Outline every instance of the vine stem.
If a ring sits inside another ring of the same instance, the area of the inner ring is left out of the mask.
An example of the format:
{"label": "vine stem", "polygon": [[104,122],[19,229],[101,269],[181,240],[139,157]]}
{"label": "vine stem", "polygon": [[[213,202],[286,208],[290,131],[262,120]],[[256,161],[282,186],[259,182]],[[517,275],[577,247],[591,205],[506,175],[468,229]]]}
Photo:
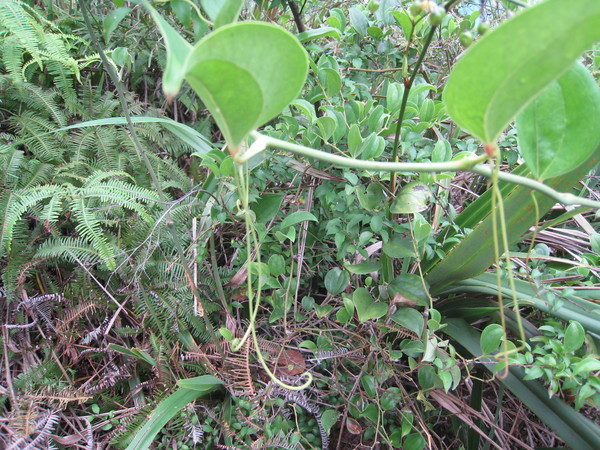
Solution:
{"label": "vine stem", "polygon": [[[409,78],[404,80],[404,90],[397,122],[396,127],[392,152],[392,156],[393,162],[398,162],[398,150],[400,142],[402,125],[410,92],[428,49],[431,44],[434,35],[439,25],[433,25],[428,34],[421,50],[416,63]],[[395,172],[391,174],[390,185],[390,191],[395,195],[396,190],[397,176]],[[451,0],[442,8],[447,12],[463,0]],[[413,36],[414,28],[415,24],[413,22],[413,31],[411,34],[407,48]]]}
{"label": "vine stem", "polygon": [[[255,140],[248,150],[236,155],[236,162],[242,163],[268,148],[277,148],[310,158],[326,162],[339,167],[345,167],[354,169],[387,172],[420,172],[439,173],[444,172],[467,171],[491,178],[493,174],[493,167],[483,163],[488,159],[486,154],[478,156],[464,158],[457,161],[433,163],[390,162],[376,161],[366,161],[328,153],[260,134],[256,131],[249,134]],[[541,182],[525,177],[503,172],[498,172],[498,180],[526,187],[544,194],[565,205],[579,205],[594,208],[600,208],[600,201],[584,198],[568,193],[559,192]]]}
{"label": "vine stem", "polygon": [[[392,159],[394,163],[398,162],[398,150],[400,141],[402,125],[410,91],[432,40],[437,26],[432,26],[419,55],[418,59],[414,67],[409,79],[404,81],[404,90],[396,127],[392,152]],[[390,184],[390,190],[395,196],[396,188],[396,183],[397,179],[396,172],[394,172],[391,177]]]}
{"label": "vine stem", "polygon": [[[232,351],[236,352],[240,350],[250,336],[252,337],[255,353],[261,365],[271,380],[285,389],[298,391],[306,388],[313,382],[313,375],[308,371],[304,372],[303,376],[307,379],[302,385],[298,386],[289,385],[280,380],[270,369],[261,351],[256,330],[256,321],[260,306],[260,302],[262,295],[262,275],[260,249],[260,243],[256,232],[250,212],[249,199],[248,169],[246,163],[238,163],[236,166],[235,178],[238,189],[239,202],[238,204],[239,214],[243,215],[246,229],[246,249],[247,255],[246,268],[248,272],[247,281],[247,293],[250,317],[249,325],[243,337],[232,342]],[[255,292],[252,287],[252,249],[256,248],[257,287]]]}

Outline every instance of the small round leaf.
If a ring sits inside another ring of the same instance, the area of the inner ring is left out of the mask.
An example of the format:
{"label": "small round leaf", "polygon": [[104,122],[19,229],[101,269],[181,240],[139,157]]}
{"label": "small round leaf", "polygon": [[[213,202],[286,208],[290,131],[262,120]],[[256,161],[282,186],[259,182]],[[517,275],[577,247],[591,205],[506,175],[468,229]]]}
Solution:
{"label": "small round leaf", "polygon": [[483,331],[481,335],[480,341],[481,349],[484,354],[488,354],[493,352],[499,348],[504,332],[502,328],[499,324],[489,324]]}
{"label": "small round leaf", "polygon": [[345,271],[337,267],[332,269],[326,274],[325,279],[325,286],[328,292],[332,295],[337,295],[344,291],[348,284],[350,279],[349,274]]}

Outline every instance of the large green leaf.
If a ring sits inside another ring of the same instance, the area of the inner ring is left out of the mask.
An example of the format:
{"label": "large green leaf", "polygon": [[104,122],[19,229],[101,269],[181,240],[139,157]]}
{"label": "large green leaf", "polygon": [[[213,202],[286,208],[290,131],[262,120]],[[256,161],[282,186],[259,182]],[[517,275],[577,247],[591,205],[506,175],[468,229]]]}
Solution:
{"label": "large green leaf", "polygon": [[[600,335],[600,309],[591,301],[571,295],[568,301],[551,303],[543,297],[537,288],[527,281],[516,279],[514,283],[515,289],[514,293],[520,305],[527,305],[532,306],[546,314],[554,316],[565,321],[577,321],[589,332]],[[495,273],[486,272],[472,278],[454,283],[453,285],[437,294],[440,295],[473,293],[494,296],[498,295],[498,287]],[[512,298],[513,293],[509,280],[503,279],[499,290],[505,298]],[[458,315],[465,317],[470,313],[458,311]],[[488,308],[487,316],[498,307]],[[514,315],[512,311],[508,310],[504,312],[508,316]],[[462,306],[455,305],[457,310]],[[471,304],[473,310],[478,309]],[[473,319],[479,318],[483,315],[479,315]],[[466,299],[461,299],[464,303]]]}
{"label": "large green leaf", "polygon": [[154,441],[155,436],[159,433],[166,423],[174,417],[187,405],[199,397],[212,391],[222,385],[222,381],[211,376],[206,375],[186,380],[180,380],[178,384],[189,386],[178,390],[159,403],[155,410],[150,414],[148,420],[135,436],[127,448],[127,450],[141,450],[149,448]]}
{"label": "large green leaf", "polygon": [[223,26],[200,41],[194,48],[187,61],[186,79],[199,95],[214,117],[231,149],[235,151],[248,133],[275,117],[299,94],[307,75],[308,67],[308,58],[302,46],[294,36],[280,27],[271,24],[252,22],[246,22]]}
{"label": "large green leaf", "polygon": [[244,0],[225,0],[221,2],[214,2],[212,3],[220,5],[219,11],[214,20],[214,27],[217,28],[228,24],[236,21],[244,4]]}
{"label": "large green leaf", "polygon": [[[579,413],[556,397],[549,398],[547,389],[538,382],[534,381],[523,381],[524,373],[523,369],[516,367],[511,367],[507,376],[498,378],[499,381],[509,388],[514,395],[518,398],[545,423],[557,432],[570,448],[579,449],[595,449],[600,448],[600,427],[596,424]],[[476,357],[480,357],[482,352],[479,344],[481,335],[463,319],[447,319],[444,332],[450,336]],[[478,359],[486,370],[494,373],[494,364],[485,364],[494,362],[493,358],[482,357]]]}
{"label": "large green leaf", "polygon": [[448,80],[443,97],[449,114],[456,123],[486,143],[494,143],[501,132],[520,110],[548,85],[570,67],[579,55],[600,38],[600,2],[596,0],[548,0],[526,9],[481,38],[456,64]]}
{"label": "large green leaf", "polygon": [[534,176],[540,180],[565,174],[585,162],[600,143],[600,91],[592,75],[580,64],[575,64],[557,80],[551,84],[517,116],[518,141],[521,153]]}
{"label": "large green leaf", "polygon": [[[491,212],[491,196],[488,191],[473,207],[465,209],[459,216],[462,226],[467,226],[474,229],[469,235],[458,243],[443,259],[425,265],[425,269],[429,272],[425,279],[431,285],[431,294],[436,295],[446,287],[458,281],[473,277],[481,273],[491,266],[495,261],[493,237],[493,216]],[[522,186],[512,186],[511,190],[508,185],[502,184],[501,189],[503,194],[508,244],[513,245],[556,203],[553,199]],[[547,180],[546,184],[560,191],[567,191],[573,186],[593,167],[597,164],[600,156],[600,145],[593,157],[573,171],[561,176]],[[539,216],[535,215],[535,205],[532,199],[532,194],[537,201]],[[460,216],[473,214],[478,220],[473,222],[469,217]],[[518,168],[515,172],[522,173],[522,169]]]}

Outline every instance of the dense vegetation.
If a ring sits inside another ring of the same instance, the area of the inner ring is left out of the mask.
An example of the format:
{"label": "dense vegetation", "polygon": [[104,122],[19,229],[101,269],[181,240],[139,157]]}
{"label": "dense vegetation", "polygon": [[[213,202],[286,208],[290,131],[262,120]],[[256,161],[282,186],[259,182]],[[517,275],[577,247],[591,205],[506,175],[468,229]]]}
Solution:
{"label": "dense vegetation", "polygon": [[3,0],[0,4],[0,312],[3,316],[0,379],[0,442],[7,448],[422,448],[600,448],[600,358],[600,244],[597,164],[600,148],[600,5],[596,0],[496,1],[355,1],[211,0],[129,1]]}

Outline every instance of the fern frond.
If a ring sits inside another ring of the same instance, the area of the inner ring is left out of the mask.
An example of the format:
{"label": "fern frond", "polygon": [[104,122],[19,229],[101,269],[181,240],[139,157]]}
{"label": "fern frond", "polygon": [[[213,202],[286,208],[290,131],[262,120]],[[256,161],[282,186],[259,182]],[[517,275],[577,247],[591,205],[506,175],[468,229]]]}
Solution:
{"label": "fern frond", "polygon": [[42,71],[45,62],[54,62],[60,64],[79,80],[80,78],[78,62],[69,54],[74,42],[86,42],[79,38],[64,33],[56,25],[45,19],[35,10],[20,0],[4,0],[0,5],[0,30],[4,29],[5,38],[10,40],[9,49],[14,57],[4,62],[11,75],[16,80],[22,81],[26,70],[31,67],[29,63],[17,70],[21,64],[14,58],[16,53],[15,49],[21,47],[21,53],[26,53]]}
{"label": "fern frond", "polygon": [[56,127],[52,121],[43,118],[37,113],[31,110],[12,117],[7,121],[19,130],[19,137],[27,141],[27,149],[43,162],[62,162],[62,153],[64,151],[56,137],[48,132],[54,131]]}
{"label": "fern frond", "polygon": [[135,181],[129,174],[123,171],[96,171],[88,177],[82,187],[87,188],[93,187],[97,185],[103,181],[107,179],[125,177]]}
{"label": "fern frond", "polygon": [[19,180],[19,187],[26,188],[33,187],[42,184],[48,184],[51,180],[55,166],[51,164],[42,162],[36,159],[28,160]]}
{"label": "fern frond", "polygon": [[19,174],[24,158],[24,152],[20,151],[13,147],[9,147],[7,150],[0,154],[0,161],[2,186],[9,188],[13,188],[17,185],[19,178]]}
{"label": "fern frond", "polygon": [[101,254],[95,249],[84,238],[62,237],[56,237],[48,240],[42,243],[35,254],[35,258],[42,258],[66,260],[76,264],[80,262],[84,264],[95,264],[102,260]]}
{"label": "fern frond", "polygon": [[14,83],[8,94],[11,99],[22,102],[30,109],[46,113],[55,123],[55,127],[64,127],[67,123],[65,115],[61,108],[58,104],[56,100],[60,93],[55,89],[43,89],[31,83],[26,82]]}
{"label": "fern frond", "polygon": [[69,324],[77,320],[81,317],[89,312],[92,312],[96,310],[98,306],[97,302],[88,300],[79,302],[76,306],[71,307],[64,311],[61,316],[61,321],[56,328],[58,332],[63,332],[67,330]]}
{"label": "fern frond", "polygon": [[67,386],[62,388],[58,386],[48,385],[40,389],[34,394],[25,393],[23,397],[34,401],[43,402],[60,410],[64,409],[70,403],[81,404],[90,399],[90,397],[83,394],[76,389],[70,386]]}
{"label": "fern frond", "polygon": [[60,197],[52,197],[49,201],[45,206],[40,215],[38,215],[38,219],[43,223],[45,227],[49,227],[53,224],[57,222],[60,215],[63,211],[62,208],[62,204],[64,199]]}
{"label": "fern frond", "polygon": [[40,55],[39,36],[43,34],[43,30],[30,14],[26,11],[22,2],[13,0],[8,0],[0,3],[0,25],[6,29],[32,57],[42,69],[42,59]]}
{"label": "fern frond", "polygon": [[70,203],[73,215],[76,219],[78,223],[76,229],[80,236],[86,238],[98,252],[104,262],[111,271],[116,268],[114,248],[108,242],[102,231],[100,222],[94,213],[88,207],[84,198],[76,196],[78,192],[74,192],[74,196]]}
{"label": "fern frond", "polygon": [[2,56],[2,62],[6,71],[11,74],[14,81],[19,82],[25,81],[21,73],[21,69],[23,65],[24,48],[20,40],[14,36],[8,36],[4,38],[1,50]]}
{"label": "fern frond", "polygon": [[[23,189],[13,192],[7,193],[8,201],[6,202],[4,222],[0,231],[0,258],[5,248],[7,252],[10,252],[13,233],[15,225],[21,218],[24,213],[32,206],[50,198],[63,196],[66,192],[64,187],[53,185],[45,185],[23,190]],[[4,202],[0,202],[2,206]]]}
{"label": "fern frond", "polygon": [[27,445],[22,447],[17,446],[17,448],[22,448],[25,450],[37,450],[41,444],[47,442],[50,438],[53,431],[56,425],[59,421],[59,416],[54,411],[50,411],[35,422],[36,427],[37,435],[34,439],[27,443]]}

